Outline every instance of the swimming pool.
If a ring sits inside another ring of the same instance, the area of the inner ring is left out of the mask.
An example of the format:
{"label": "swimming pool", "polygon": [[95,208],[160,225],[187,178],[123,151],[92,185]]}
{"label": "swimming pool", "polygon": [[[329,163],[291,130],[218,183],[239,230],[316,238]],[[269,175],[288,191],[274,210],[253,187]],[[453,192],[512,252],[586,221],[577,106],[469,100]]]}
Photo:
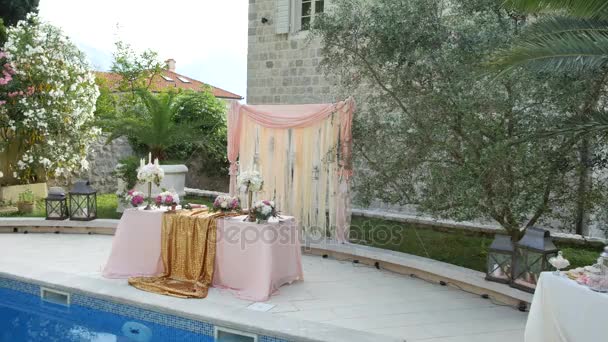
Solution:
{"label": "swimming pool", "polygon": [[[170,342],[184,341],[203,342],[214,341],[215,328],[213,324],[160,313],[78,294],[69,294],[69,305],[56,304],[42,299],[40,293],[41,286],[0,277],[0,342],[44,341],[105,342]],[[257,340],[253,338],[236,339],[232,337],[220,338],[219,341],[287,342],[283,339],[269,336],[256,336]]]}

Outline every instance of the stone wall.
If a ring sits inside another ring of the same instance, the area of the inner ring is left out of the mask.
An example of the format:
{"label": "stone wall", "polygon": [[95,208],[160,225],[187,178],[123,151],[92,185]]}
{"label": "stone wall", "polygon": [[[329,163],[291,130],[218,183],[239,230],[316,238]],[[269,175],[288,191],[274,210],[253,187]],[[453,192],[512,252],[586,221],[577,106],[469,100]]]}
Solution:
{"label": "stone wall", "polygon": [[134,155],[133,149],[125,137],[121,137],[106,145],[107,136],[101,136],[96,142],[92,144],[88,158],[89,166],[88,174],[81,177],[88,177],[93,187],[100,193],[114,193],[117,189],[117,179],[113,172],[120,159]]}
{"label": "stone wall", "polygon": [[[320,43],[315,40],[309,41],[307,31],[279,34],[275,32],[274,18],[276,13],[276,0],[250,0],[249,5],[247,100],[248,104],[294,104],[335,102],[337,99],[332,96],[332,79],[326,79],[318,67],[321,57]],[[270,20],[266,23],[260,22],[263,17]]]}

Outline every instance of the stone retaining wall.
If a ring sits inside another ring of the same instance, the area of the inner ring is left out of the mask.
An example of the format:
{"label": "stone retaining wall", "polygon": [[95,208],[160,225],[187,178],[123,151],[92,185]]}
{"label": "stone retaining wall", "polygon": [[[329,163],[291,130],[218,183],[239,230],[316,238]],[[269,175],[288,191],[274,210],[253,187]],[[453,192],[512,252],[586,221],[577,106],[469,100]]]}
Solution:
{"label": "stone retaining wall", "polygon": [[109,144],[105,144],[107,136],[103,135],[91,146],[91,151],[88,156],[89,166],[88,174],[82,176],[88,178],[91,182],[92,186],[100,193],[114,193],[117,189],[117,178],[114,174],[115,167],[121,159],[134,155],[134,152],[126,137],[121,137],[113,141]]}

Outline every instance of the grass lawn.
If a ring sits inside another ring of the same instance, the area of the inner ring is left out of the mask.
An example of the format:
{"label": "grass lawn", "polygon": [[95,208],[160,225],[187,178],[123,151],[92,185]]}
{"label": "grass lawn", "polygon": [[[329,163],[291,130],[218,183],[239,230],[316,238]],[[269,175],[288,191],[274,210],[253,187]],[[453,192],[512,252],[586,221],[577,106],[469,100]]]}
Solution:
{"label": "grass lawn", "polygon": [[[115,194],[97,194],[97,204],[98,218],[114,219],[118,219],[121,217],[121,213],[116,212],[117,206],[117,198]],[[26,215],[30,217],[45,217],[45,204],[44,200],[36,201],[36,207],[33,214]],[[204,204],[211,206],[212,202],[206,198],[186,196],[181,202]],[[20,213],[1,214],[0,212],[0,217],[11,217],[26,216]]]}
{"label": "grass lawn", "polygon": [[[357,217],[353,217],[351,229],[351,242],[417,255],[480,271],[485,272],[488,247],[493,240],[493,235],[456,230],[445,231],[404,223],[388,221],[380,219]],[[602,249],[596,248],[570,245],[558,244],[564,255],[571,263],[573,267],[585,266],[595,263]]]}

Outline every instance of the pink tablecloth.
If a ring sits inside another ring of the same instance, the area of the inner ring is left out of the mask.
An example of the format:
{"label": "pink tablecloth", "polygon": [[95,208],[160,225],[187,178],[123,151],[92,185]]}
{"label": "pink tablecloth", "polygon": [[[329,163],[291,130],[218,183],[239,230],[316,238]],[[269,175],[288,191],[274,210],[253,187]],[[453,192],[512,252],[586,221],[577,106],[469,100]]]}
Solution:
{"label": "pink tablecloth", "polygon": [[243,299],[255,301],[266,301],[281,285],[304,279],[301,261],[301,253],[297,227],[293,217],[285,217],[280,221],[275,219],[265,224],[258,224],[243,221],[244,216],[222,218],[217,222],[218,235],[213,286],[233,290],[236,296]]}
{"label": "pink tablecloth", "polygon": [[146,210],[135,208],[125,210],[118,224],[113,241],[112,251],[103,272],[103,276],[109,278],[128,278],[134,276],[151,276],[159,274],[164,271],[161,259],[161,233],[162,215],[166,210]]}

